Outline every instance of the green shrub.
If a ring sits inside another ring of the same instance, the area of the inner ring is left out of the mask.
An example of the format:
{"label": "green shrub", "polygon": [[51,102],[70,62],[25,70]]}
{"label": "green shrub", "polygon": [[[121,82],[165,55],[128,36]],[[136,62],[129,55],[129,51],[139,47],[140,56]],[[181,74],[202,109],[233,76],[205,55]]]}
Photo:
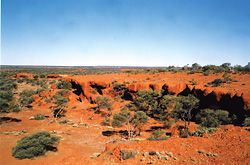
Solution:
{"label": "green shrub", "polygon": [[37,114],[34,116],[34,120],[44,120],[45,118],[45,116],[41,114]]}
{"label": "green shrub", "polygon": [[110,98],[103,96],[97,96],[95,100],[96,103],[98,107],[98,109],[104,108],[110,110],[112,109],[112,103],[110,99]]}
{"label": "green shrub", "polygon": [[153,131],[152,134],[148,139],[149,140],[164,140],[169,139],[167,138],[169,137],[165,136],[165,132],[161,130],[158,129],[158,130]]}
{"label": "green shrub", "polygon": [[211,128],[201,127],[196,130],[197,131],[192,132],[192,134],[190,135],[194,136],[201,137],[206,133],[211,133],[216,131],[218,129],[214,128]]}
{"label": "green shrub", "polygon": [[32,104],[34,100],[33,97],[22,96],[22,98],[21,96],[19,100],[21,105],[23,106],[27,106],[31,104],[31,102]]}
{"label": "green shrub", "polygon": [[16,145],[12,150],[12,154],[15,158],[22,159],[28,158],[28,159],[43,155],[48,151],[56,151],[56,146],[59,140],[59,138],[50,134],[51,133],[47,132],[43,131],[45,132],[40,132],[29,135],[25,137],[18,141]]}
{"label": "green shrub", "polygon": [[217,127],[221,124],[228,124],[232,123],[232,119],[229,117],[229,113],[226,111],[222,110],[204,109],[203,109],[196,115],[196,119],[197,123],[201,124],[201,126],[206,127]]}
{"label": "green shrub", "polygon": [[[120,113],[118,113],[113,116],[112,125],[112,126],[116,127],[120,127],[124,125],[124,124],[128,126],[129,125],[130,125],[127,129],[129,138],[131,138],[133,136],[140,135],[142,125],[146,123],[148,120],[148,118],[145,112],[141,111],[137,111],[134,115],[131,115],[131,114],[128,110],[124,109],[122,109]],[[136,129],[138,132],[138,134],[135,133]]]}
{"label": "green shrub", "polygon": [[71,83],[63,80],[60,80],[57,84],[57,88],[60,89],[71,89],[72,87]]}
{"label": "green shrub", "polygon": [[59,95],[58,93],[52,97],[55,99],[54,103],[58,105],[56,106],[62,106],[66,104],[69,100],[69,99],[61,95]]}
{"label": "green shrub", "polygon": [[250,126],[250,117],[246,117],[248,118],[245,118],[243,125],[246,126]]}
{"label": "green shrub", "polygon": [[220,79],[216,79],[211,82],[207,84],[212,85],[212,87],[217,87],[221,85],[223,82],[224,84],[224,80]]}

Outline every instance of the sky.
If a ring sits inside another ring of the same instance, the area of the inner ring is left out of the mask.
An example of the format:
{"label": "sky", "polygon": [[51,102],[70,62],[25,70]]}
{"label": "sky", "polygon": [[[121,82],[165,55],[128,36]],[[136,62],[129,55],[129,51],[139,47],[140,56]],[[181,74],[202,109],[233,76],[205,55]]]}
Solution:
{"label": "sky", "polygon": [[52,65],[75,66],[114,66],[167,66],[171,65],[182,66],[187,64],[198,63],[202,65],[213,64],[219,65],[223,63],[228,62],[234,65],[238,64],[245,65],[250,61],[250,0],[1,0],[1,65]]}

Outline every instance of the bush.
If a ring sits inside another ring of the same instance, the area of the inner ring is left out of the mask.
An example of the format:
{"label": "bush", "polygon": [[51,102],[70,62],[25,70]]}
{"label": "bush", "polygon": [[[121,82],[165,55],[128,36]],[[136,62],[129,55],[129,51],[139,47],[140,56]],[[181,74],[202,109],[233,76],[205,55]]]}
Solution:
{"label": "bush", "polygon": [[225,82],[221,79],[216,79],[214,80],[213,81],[209,83],[210,85],[211,83],[212,87],[217,87],[221,85],[221,84]]}
{"label": "bush", "polygon": [[18,141],[16,146],[12,149],[12,154],[15,158],[22,159],[28,158],[28,159],[43,155],[48,151],[56,151],[56,146],[59,140],[59,138],[50,134],[51,133],[47,132],[43,131],[45,132],[40,132],[29,135],[25,137]]}
{"label": "bush", "polygon": [[54,95],[54,97],[53,97],[55,100],[55,104],[57,104],[57,106],[62,106],[68,102],[69,100],[69,99],[64,97],[60,95]]}
{"label": "bush", "polygon": [[243,125],[246,126],[250,126],[250,117],[246,117],[248,118],[245,118]]}
{"label": "bush", "polygon": [[24,96],[19,99],[21,105],[23,106],[27,106],[31,104],[34,100],[33,97],[28,97]]}
{"label": "bush", "polygon": [[221,124],[228,124],[232,123],[232,119],[229,117],[229,113],[226,111],[222,110],[204,109],[205,110],[201,110],[196,116],[196,119],[199,124],[204,127],[217,127]]}
{"label": "bush", "polygon": [[34,120],[44,120],[45,118],[45,116],[41,114],[37,114],[34,116]]}
{"label": "bush", "polygon": [[95,100],[96,103],[98,107],[98,109],[105,108],[109,110],[113,109],[112,108],[112,104],[110,98],[102,96],[97,96]]}
{"label": "bush", "polygon": [[150,140],[165,140],[169,137],[165,136],[165,132],[161,130],[156,130],[154,131],[153,131],[152,135],[147,139]]}
{"label": "bush", "polygon": [[193,132],[192,133],[191,135],[194,136],[201,137],[206,133],[211,133],[216,131],[217,129],[216,128],[212,128],[200,127],[200,128]]}
{"label": "bush", "polygon": [[71,83],[63,80],[60,80],[57,84],[57,88],[60,89],[71,89],[72,88]]}

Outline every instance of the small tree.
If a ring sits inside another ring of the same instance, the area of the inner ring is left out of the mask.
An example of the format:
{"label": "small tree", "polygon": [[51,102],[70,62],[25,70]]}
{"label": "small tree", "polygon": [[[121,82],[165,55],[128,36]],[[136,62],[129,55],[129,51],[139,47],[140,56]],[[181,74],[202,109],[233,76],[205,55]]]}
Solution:
{"label": "small tree", "polygon": [[[126,126],[126,129],[128,133],[128,137],[129,139],[138,135],[140,135],[142,125],[146,123],[148,120],[148,118],[144,111],[138,111],[133,115],[127,110],[126,109],[122,109],[120,113],[115,114],[113,117],[112,126],[116,127],[120,127],[124,125]],[[140,132],[136,133],[136,131],[137,130]]]}
{"label": "small tree", "polygon": [[175,109],[172,113],[172,115],[175,119],[176,118],[183,120],[185,124],[184,127],[185,132],[189,132],[189,128],[191,117],[192,119],[191,112],[192,110],[198,107],[199,103],[199,100],[195,97],[193,95],[190,95],[186,96],[178,96],[176,99],[176,105]]}

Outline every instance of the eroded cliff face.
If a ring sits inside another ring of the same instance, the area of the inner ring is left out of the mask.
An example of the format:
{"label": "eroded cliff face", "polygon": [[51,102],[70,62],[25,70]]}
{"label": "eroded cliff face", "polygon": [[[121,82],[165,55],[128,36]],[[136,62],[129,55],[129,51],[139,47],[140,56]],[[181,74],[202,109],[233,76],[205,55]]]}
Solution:
{"label": "eroded cliff face", "polygon": [[[200,101],[200,109],[208,108],[217,109],[221,109],[228,110],[231,114],[235,114],[239,118],[243,119],[246,114],[250,112],[249,110],[250,104],[249,100],[250,92],[246,86],[250,86],[248,78],[246,82],[238,82],[238,84],[226,84],[223,86],[218,87],[204,86],[207,82],[211,82],[215,76],[211,77],[202,77],[207,80],[205,81],[202,79],[197,78],[199,83],[195,85],[190,84],[190,79],[195,79],[191,76],[195,75],[177,75],[169,74],[164,76],[160,75],[156,76],[147,75],[126,75],[128,76],[120,75],[103,75],[79,76],[65,77],[64,79],[71,82],[74,89],[74,93],[78,96],[79,101],[87,100],[88,102],[92,104],[98,95],[102,95],[110,97],[115,97],[115,92],[113,86],[114,82],[118,83],[123,84],[123,88],[126,89],[121,99],[128,100],[132,100],[135,96],[137,91],[142,90],[152,90],[163,93],[164,95],[168,94],[177,96],[182,95],[186,96],[192,94],[197,97]],[[146,76],[151,77],[149,76],[156,78],[149,80],[145,79]],[[126,79],[127,83],[124,83]],[[240,85],[244,83],[246,85]],[[142,77],[144,76],[144,80]]]}

